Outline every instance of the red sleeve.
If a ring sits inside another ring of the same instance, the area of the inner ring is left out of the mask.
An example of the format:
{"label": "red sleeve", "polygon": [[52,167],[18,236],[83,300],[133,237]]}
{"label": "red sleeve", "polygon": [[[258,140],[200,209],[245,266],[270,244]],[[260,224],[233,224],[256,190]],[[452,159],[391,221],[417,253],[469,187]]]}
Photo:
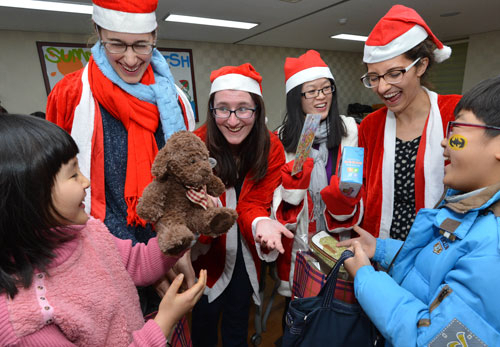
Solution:
{"label": "red sleeve", "polygon": [[362,198],[364,194],[364,187],[361,188],[355,197],[348,197],[339,190],[339,176],[333,175],[330,180],[330,184],[324,188],[321,192],[322,199],[325,203],[326,207],[324,213],[327,229],[331,232],[339,232],[352,229],[354,226],[359,224],[363,216],[363,203]]}
{"label": "red sleeve", "polygon": [[145,286],[150,285],[155,282],[171,268],[184,253],[185,251],[176,256],[167,256],[162,253],[159,247],[157,238],[155,237],[149,240],[147,244],[138,243],[132,247],[132,240],[123,240],[113,236],[115,243],[122,258],[122,261],[125,266],[135,285],[140,286]]}
{"label": "red sleeve", "polygon": [[69,133],[71,132],[75,109],[79,102],[81,97],[82,89],[81,76],[82,78],[83,69],[82,69],[67,75],[55,85],[48,97],[46,111],[46,119],[53,123],[57,124]]}
{"label": "red sleeve", "polygon": [[246,240],[250,244],[254,244],[252,229],[252,222],[258,217],[269,217],[274,190],[281,184],[281,169],[285,162],[285,156],[283,147],[280,141],[274,134],[270,133],[270,149],[268,157],[268,167],[267,172],[263,179],[257,182],[249,179],[245,179],[237,206],[237,211],[239,216],[238,223],[243,234]]}

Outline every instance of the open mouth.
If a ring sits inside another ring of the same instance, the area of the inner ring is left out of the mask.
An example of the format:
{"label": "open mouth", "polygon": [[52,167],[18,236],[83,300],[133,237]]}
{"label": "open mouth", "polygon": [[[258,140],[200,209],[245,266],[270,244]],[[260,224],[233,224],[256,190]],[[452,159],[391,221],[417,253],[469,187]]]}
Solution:
{"label": "open mouth", "polygon": [[138,65],[134,67],[131,67],[133,68],[123,65],[121,65],[124,70],[130,73],[134,73],[139,69],[140,65]]}
{"label": "open mouth", "polygon": [[390,102],[394,102],[398,99],[401,94],[400,90],[395,92],[389,93],[383,95],[384,99]]}
{"label": "open mouth", "polygon": [[235,133],[240,131],[243,127],[241,125],[240,127],[234,128],[228,128],[227,127],[228,131]]}

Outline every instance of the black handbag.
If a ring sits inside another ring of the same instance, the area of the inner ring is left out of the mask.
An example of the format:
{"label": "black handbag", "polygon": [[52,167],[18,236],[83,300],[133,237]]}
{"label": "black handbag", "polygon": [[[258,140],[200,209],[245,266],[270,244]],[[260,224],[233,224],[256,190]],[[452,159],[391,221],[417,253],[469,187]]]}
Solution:
{"label": "black handbag", "polygon": [[328,275],[324,285],[316,297],[300,298],[291,301],[286,316],[286,322],[285,331],[282,342],[282,347],[303,346],[318,346],[339,347],[354,346],[358,347],[375,345],[377,338],[377,330],[359,304],[350,304],[334,298],[337,277],[340,267],[347,258],[355,255],[350,251],[346,249]]}

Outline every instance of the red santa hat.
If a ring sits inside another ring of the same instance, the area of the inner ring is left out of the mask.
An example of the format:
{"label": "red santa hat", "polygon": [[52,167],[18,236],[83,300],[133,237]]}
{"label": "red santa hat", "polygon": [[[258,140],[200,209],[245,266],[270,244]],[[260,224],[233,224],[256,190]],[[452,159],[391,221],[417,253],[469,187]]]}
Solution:
{"label": "red santa hat", "polygon": [[434,51],[435,60],[439,63],[447,59],[451,56],[451,48],[442,44],[432,32],[425,22],[415,10],[401,5],[394,5],[379,21],[374,27],[365,43],[363,61],[366,63],[376,63],[390,59],[400,55],[408,51],[423,41],[428,37],[434,42],[437,48]]}
{"label": "red santa hat", "polygon": [[105,29],[112,31],[126,33],[149,33],[155,30],[157,26],[155,11],[159,0],[93,0],[93,12],[92,19],[96,24]]}
{"label": "red santa hat", "polygon": [[238,90],[253,93],[262,96],[262,86],[261,88],[262,77],[254,68],[250,63],[246,63],[239,66],[225,66],[217,70],[212,71],[210,78],[211,86],[210,95],[218,91],[225,90]]}
{"label": "red santa hat", "polygon": [[334,79],[334,78],[328,66],[321,58],[319,53],[314,50],[310,50],[297,58],[287,57],[284,66],[286,89],[286,94],[295,87],[304,83],[315,80],[319,78],[323,78]]}

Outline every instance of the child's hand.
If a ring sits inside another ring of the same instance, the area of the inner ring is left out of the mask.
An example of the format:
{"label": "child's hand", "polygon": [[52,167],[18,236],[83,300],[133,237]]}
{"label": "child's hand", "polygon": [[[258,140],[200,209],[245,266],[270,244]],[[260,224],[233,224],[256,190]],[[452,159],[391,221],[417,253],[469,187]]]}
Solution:
{"label": "child's hand", "polygon": [[154,320],[160,327],[165,336],[168,336],[175,325],[184,315],[192,309],[203,293],[206,285],[207,275],[206,270],[201,270],[199,277],[198,282],[189,289],[182,293],[178,293],[184,278],[183,273],[179,274],[171,284],[160,304],[158,312]]}
{"label": "child's hand", "polygon": [[156,292],[162,299],[169,287],[171,282],[173,282],[179,273],[184,274],[185,281],[183,281],[181,288],[185,290],[193,286],[195,282],[196,276],[192,264],[190,254],[190,249],[188,249],[181,258],[179,258],[175,265],[169,270],[163,278],[157,281],[154,285]]}
{"label": "child's hand", "polygon": [[376,245],[376,238],[368,232],[362,228],[358,226],[354,226],[354,230],[359,236],[358,238],[354,238],[337,243],[337,247],[349,247],[353,246],[354,241],[358,241],[362,247],[364,252],[371,259],[375,255]]}
{"label": "child's hand", "polygon": [[349,275],[355,278],[358,270],[362,267],[367,265],[371,265],[370,261],[363,249],[362,245],[357,241],[353,241],[353,246],[349,248],[354,252],[354,257],[346,259],[344,263],[344,268],[348,271]]}

